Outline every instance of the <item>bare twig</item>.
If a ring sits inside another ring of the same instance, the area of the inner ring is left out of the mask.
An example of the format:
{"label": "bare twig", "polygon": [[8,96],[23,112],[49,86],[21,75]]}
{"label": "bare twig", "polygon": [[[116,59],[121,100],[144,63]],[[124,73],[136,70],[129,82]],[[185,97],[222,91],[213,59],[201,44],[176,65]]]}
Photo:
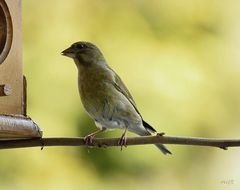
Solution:
{"label": "bare twig", "polygon": [[[158,135],[154,136],[136,137],[128,138],[127,143],[128,146],[133,145],[156,144],[156,143],[169,144],[184,145],[205,146],[216,147],[221,148],[226,150],[229,147],[233,147],[240,146],[240,139],[225,139],[205,138],[189,137],[185,137],[163,136]],[[10,140],[0,140],[0,149],[21,148],[31,147],[62,146],[87,146],[84,141],[84,138],[74,138],[57,137],[53,138],[36,138],[32,139]],[[92,145],[94,147],[102,147],[119,146],[118,144],[119,138],[95,138]]]}

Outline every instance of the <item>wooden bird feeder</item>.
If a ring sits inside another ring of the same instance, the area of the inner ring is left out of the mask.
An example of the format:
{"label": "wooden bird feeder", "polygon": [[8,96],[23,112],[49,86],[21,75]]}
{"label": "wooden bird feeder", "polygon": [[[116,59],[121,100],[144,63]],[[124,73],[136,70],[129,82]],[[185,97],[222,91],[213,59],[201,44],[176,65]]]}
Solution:
{"label": "wooden bird feeder", "polygon": [[26,80],[22,72],[22,37],[21,14],[21,0],[0,0],[0,139],[13,138],[26,138],[41,137],[40,128],[27,116],[26,99]]}

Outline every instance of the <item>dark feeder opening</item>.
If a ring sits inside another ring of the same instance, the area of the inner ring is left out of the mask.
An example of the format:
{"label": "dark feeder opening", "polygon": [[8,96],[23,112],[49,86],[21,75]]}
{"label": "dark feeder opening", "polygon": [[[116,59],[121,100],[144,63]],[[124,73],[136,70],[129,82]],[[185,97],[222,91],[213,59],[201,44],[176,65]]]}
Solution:
{"label": "dark feeder opening", "polygon": [[13,36],[11,16],[10,15],[9,10],[4,0],[0,0],[0,64],[4,61],[8,54],[11,47],[12,41],[12,34]]}

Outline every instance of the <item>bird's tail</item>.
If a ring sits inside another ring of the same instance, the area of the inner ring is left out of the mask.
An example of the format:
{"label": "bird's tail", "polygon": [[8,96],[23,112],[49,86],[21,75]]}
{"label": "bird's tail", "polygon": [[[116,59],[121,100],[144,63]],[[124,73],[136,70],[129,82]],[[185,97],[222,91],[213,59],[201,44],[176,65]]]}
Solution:
{"label": "bird's tail", "polygon": [[[167,146],[163,146],[165,145],[158,143],[160,144],[155,144],[155,145],[164,155],[171,154],[173,154],[165,147]],[[142,132],[141,134],[137,133],[141,136],[146,136],[151,135],[151,133],[147,131],[143,134]]]}
{"label": "bird's tail", "polygon": [[162,144],[155,144],[155,145],[163,154],[167,155],[168,154],[173,154],[166,148],[167,147]]}
{"label": "bird's tail", "polygon": [[[143,120],[143,126],[144,126],[146,130],[143,132],[141,132],[141,135],[139,132],[139,135],[143,136],[146,135],[151,135],[151,132],[156,132],[155,129],[146,122]],[[155,144],[155,145],[164,155],[171,154],[173,154],[162,144]]]}

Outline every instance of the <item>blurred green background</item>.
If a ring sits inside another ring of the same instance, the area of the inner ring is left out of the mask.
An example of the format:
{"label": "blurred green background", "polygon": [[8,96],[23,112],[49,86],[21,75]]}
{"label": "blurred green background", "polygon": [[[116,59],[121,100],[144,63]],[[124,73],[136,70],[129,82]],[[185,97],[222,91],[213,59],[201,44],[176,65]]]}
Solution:
{"label": "blurred green background", "polygon": [[[93,123],[85,113],[79,99],[77,87],[77,71],[72,60],[60,55],[60,52],[74,42],[82,40],[95,43],[103,52],[111,67],[119,74],[130,90],[144,118],[159,131],[164,131],[169,135],[238,138],[240,131],[240,22],[240,2],[236,0],[228,1],[154,0],[146,1],[140,0],[106,1],[92,0],[42,0],[40,1],[23,1],[23,52],[24,72],[28,81],[28,114],[40,125],[45,137],[54,136],[83,136],[96,129]],[[163,156],[153,145],[128,147],[121,152],[119,148],[97,149],[89,149],[82,147],[45,147],[42,151],[38,148],[33,148],[13,150],[1,150],[0,155],[0,189],[9,190],[13,189],[24,190],[32,189],[39,190],[67,189],[108,190],[112,189],[121,190],[136,189],[140,190],[171,189],[175,190],[190,189],[240,189],[240,165],[238,160],[240,156],[239,148],[230,148],[227,152],[220,149],[173,145],[168,145],[169,149],[173,152],[173,156]],[[104,134],[111,137],[120,136],[121,130]]]}

